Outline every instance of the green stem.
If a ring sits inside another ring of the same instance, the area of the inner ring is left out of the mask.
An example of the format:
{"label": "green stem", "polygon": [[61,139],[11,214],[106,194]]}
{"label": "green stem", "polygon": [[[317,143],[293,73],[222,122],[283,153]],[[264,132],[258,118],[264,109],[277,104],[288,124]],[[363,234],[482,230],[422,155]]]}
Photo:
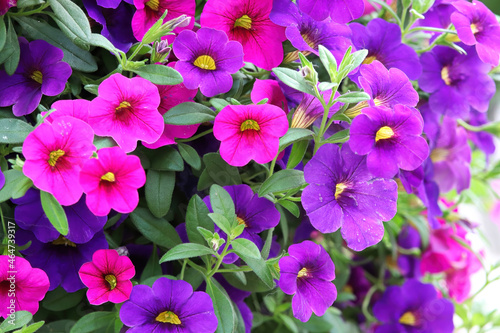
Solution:
{"label": "green stem", "polygon": [[272,176],[274,172],[275,167],[277,159],[278,155],[279,157],[279,152],[272,161],[270,166],[269,171],[268,178]]}
{"label": "green stem", "polygon": [[6,227],[4,218],[3,213],[1,207],[0,208],[0,218],[2,225],[4,237],[7,237],[8,236]]}
{"label": "green stem", "polygon": [[21,11],[16,13],[12,12],[8,12],[8,15],[16,17],[17,16],[27,16],[39,13],[49,6],[49,3],[47,2],[39,7],[30,11],[25,12]]}
{"label": "green stem", "polygon": [[193,141],[208,134],[213,132],[213,128],[211,128],[198,134],[190,138],[186,139],[184,139],[176,140],[176,142],[181,142],[181,143]]}
{"label": "green stem", "polygon": [[236,269],[220,269],[216,272],[221,273],[240,272],[248,272],[252,271],[252,268],[248,267],[243,267]]}
{"label": "green stem", "polygon": [[365,316],[366,317],[368,322],[373,322],[377,321],[375,317],[368,311],[368,307],[370,303],[371,299],[376,291],[378,290],[378,287],[375,285],[370,288],[365,297],[362,304],[362,312]]}
{"label": "green stem", "polygon": [[[402,26],[401,20],[398,16],[396,12],[385,2],[380,0],[369,0],[369,1],[373,6],[373,3],[375,3],[379,5],[392,14],[396,21],[399,26]],[[373,7],[375,7],[374,5]]]}
{"label": "green stem", "polygon": [[185,269],[187,264],[187,259],[184,259],[183,262],[180,275],[180,279],[183,280],[184,278]]}
{"label": "green stem", "polygon": [[192,260],[186,259],[187,264],[191,267],[198,271],[204,275],[206,275],[207,271],[207,270],[191,261]]}
{"label": "green stem", "polygon": [[430,27],[425,27],[416,27],[411,29],[406,33],[410,33],[418,31],[427,31],[440,32],[445,33],[452,34],[456,35],[458,33],[454,30],[446,29]]}
{"label": "green stem", "polygon": [[144,45],[145,44],[141,41],[139,45],[130,56],[129,55],[128,61],[132,61],[134,57],[138,54]]}
{"label": "green stem", "polygon": [[224,249],[220,256],[218,258],[214,268],[209,272],[206,276],[207,281],[217,272],[222,263],[223,258],[224,258],[228,251],[229,246],[231,242],[231,240],[228,235],[228,240],[225,245]]}

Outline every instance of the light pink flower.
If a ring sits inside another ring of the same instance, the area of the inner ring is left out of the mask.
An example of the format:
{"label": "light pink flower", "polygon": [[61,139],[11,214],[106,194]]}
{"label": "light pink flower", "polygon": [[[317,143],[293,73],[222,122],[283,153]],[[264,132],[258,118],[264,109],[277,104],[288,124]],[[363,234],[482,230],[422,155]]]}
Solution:
{"label": "light pink flower", "polygon": [[251,99],[253,103],[257,103],[266,98],[268,99],[267,104],[275,105],[279,107],[287,113],[289,112],[288,105],[287,101],[283,92],[280,87],[278,82],[274,80],[264,80],[256,79],[253,88],[251,92]]}
{"label": "light pink flower", "polygon": [[140,77],[136,77],[129,79],[118,73],[112,75],[101,83],[98,90],[98,96],[91,102],[89,110],[89,123],[92,127],[97,135],[102,136],[111,136],[125,152],[131,152],[136,148],[138,140],[144,141],[148,143],[153,143],[158,140],[163,131],[164,125],[163,116],[157,111],[160,104],[160,97],[158,90],[154,84]]}
{"label": "light pink flower", "polygon": [[28,178],[32,179],[35,186],[42,190],[53,194],[61,205],[71,205],[77,202],[84,191],[78,182],[78,176],[82,165],[92,154],[95,149],[93,142],[94,134],[90,126],[82,121],[73,117],[64,116],[54,119],[52,123],[43,123],[28,135],[23,145],[23,154],[26,159],[23,168],[23,172]]}
{"label": "light pink flower", "polygon": [[133,286],[130,280],[135,274],[135,268],[130,259],[125,256],[120,256],[116,250],[109,249],[102,249],[95,252],[92,257],[92,261],[82,265],[79,271],[80,280],[88,287],[87,296],[90,304],[95,305],[99,305],[109,301],[113,303],[121,303],[128,300]]}
{"label": "light pink flower", "polygon": [[275,157],[279,149],[279,137],[283,136],[288,130],[288,121],[285,112],[280,108],[273,105],[266,104],[264,105],[231,105],[227,106],[216,116],[214,124],[214,136],[221,142],[220,151],[221,157],[229,164],[235,166],[244,166],[252,159],[261,164],[269,162]]}
{"label": "light pink flower", "polygon": [[[6,255],[0,255],[0,316],[6,318],[12,313],[16,311],[28,311],[33,315],[39,310],[39,303],[45,296],[49,288],[50,283],[47,274],[42,270],[37,268],[33,268],[26,259],[19,257],[10,258]],[[12,293],[13,289],[16,292],[14,297]]]}
{"label": "light pink flower", "polygon": [[80,182],[84,192],[87,194],[86,201],[88,207],[96,216],[103,216],[108,214],[111,209],[121,213],[131,213],[137,206],[139,201],[139,197],[137,189],[143,186],[146,180],[146,176],[138,157],[133,155],[126,155],[124,151],[118,147],[111,147],[98,150],[98,158],[88,160],[83,166],[80,175]]}

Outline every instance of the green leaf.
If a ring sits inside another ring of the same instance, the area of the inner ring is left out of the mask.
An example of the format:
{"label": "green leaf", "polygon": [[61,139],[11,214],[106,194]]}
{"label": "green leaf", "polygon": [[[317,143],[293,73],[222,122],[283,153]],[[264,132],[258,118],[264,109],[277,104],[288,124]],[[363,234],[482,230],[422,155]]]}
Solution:
{"label": "green leaf", "polygon": [[212,277],[211,279],[207,281],[206,292],[208,293],[212,300],[214,308],[214,312],[218,320],[218,325],[216,333],[231,333],[235,331],[237,323],[236,320],[236,314],[234,309],[233,304],[223,287]]}
{"label": "green leaf", "polygon": [[149,157],[150,155],[151,164],[150,168],[154,170],[161,171],[184,171],[184,163],[182,158],[178,151],[173,148],[169,146],[165,146],[154,150],[147,150],[146,152]]}
{"label": "green leaf", "polygon": [[293,319],[283,314],[279,314],[279,318],[283,321],[284,325],[292,332],[295,333],[299,333],[298,328]]}
{"label": "green leaf", "polygon": [[28,35],[35,39],[42,39],[55,46],[61,49],[64,53],[63,61],[67,62],[74,69],[84,72],[94,72],[98,68],[93,56],[87,51],[83,50],[74,44],[64,33],[57,29],[42,21],[40,22],[28,17],[15,17],[16,21],[18,21]]}
{"label": "green leaf", "polygon": [[286,209],[293,215],[298,218],[300,215],[300,210],[297,204],[293,202],[289,201],[285,199],[280,199],[282,200],[278,200],[278,203]]}
{"label": "green leaf", "polygon": [[18,0],[17,3],[16,7],[20,9],[23,8],[39,5],[43,4],[46,1],[42,0]]}
{"label": "green leaf", "polygon": [[114,322],[117,314],[113,312],[107,312],[101,311],[99,312],[93,312],[81,317],[71,329],[69,333],[79,333],[106,332],[106,328],[114,326]]}
{"label": "green leaf", "polygon": [[279,67],[273,69],[273,71],[280,80],[287,85],[295,89],[300,91],[314,96],[315,94],[313,87],[307,83],[304,77],[298,71],[287,68],[277,68]]}
{"label": "green leaf", "polygon": [[291,150],[287,164],[287,169],[292,169],[296,167],[302,160],[309,146],[309,141],[304,140],[294,143]]}
{"label": "green leaf", "polygon": [[98,94],[98,88],[99,86],[95,84],[88,84],[84,86],[84,89],[92,94],[97,96]]}
{"label": "green leaf", "polygon": [[100,47],[105,49],[118,56],[119,52],[119,51],[107,38],[100,34],[92,33],[90,37],[90,42],[92,45]]}
{"label": "green leaf", "polygon": [[321,61],[323,65],[328,72],[330,76],[332,82],[335,82],[337,78],[337,68],[338,66],[335,58],[331,52],[328,49],[321,45],[318,46],[319,56]]}
{"label": "green leaf", "polygon": [[75,320],[58,320],[49,323],[43,326],[38,332],[41,333],[64,333],[68,332],[71,327],[75,324]]}
{"label": "green leaf", "polygon": [[[32,317],[33,317],[31,313],[27,311],[17,311],[12,315],[10,316],[0,324],[0,332],[7,332],[12,330],[17,329],[25,325],[31,321]],[[16,320],[12,320],[12,317],[16,318],[14,319]]]}
{"label": "green leaf", "polygon": [[88,46],[91,36],[91,31],[89,22],[87,17],[80,7],[70,0],[47,0],[57,19],[56,22],[63,32],[74,42],[78,39],[80,40],[76,43],[82,44],[82,43],[87,45],[86,49],[88,50]]}
{"label": "green leaf", "polygon": [[20,170],[11,169],[3,172],[5,177],[5,183],[4,187],[0,191],[0,202],[3,202],[12,198],[15,199],[22,197],[26,192],[30,188],[33,186],[33,182],[22,173]]}
{"label": "green leaf", "polygon": [[280,143],[279,147],[279,151],[281,151],[291,144],[295,142],[303,140],[313,138],[311,137],[315,134],[313,132],[307,129],[295,128],[290,128],[284,136],[280,138],[279,143]]}
{"label": "green leaf", "polygon": [[144,281],[149,278],[162,275],[162,269],[159,263],[158,252],[156,246],[153,246],[153,250],[151,256],[150,256],[142,273],[140,279],[141,283],[144,284]]}
{"label": "green leaf", "polygon": [[147,173],[147,178],[145,186],[145,196],[148,207],[155,217],[161,218],[168,213],[171,204],[173,191],[175,186],[175,172],[169,171],[158,171],[151,169]]}
{"label": "green leaf", "polygon": [[66,292],[62,287],[59,287],[54,290],[47,293],[41,304],[43,308],[48,310],[57,312],[66,310],[78,305],[85,295],[84,289],[71,293]]}
{"label": "green leaf", "polygon": [[266,240],[263,247],[261,251],[261,255],[264,259],[268,258],[272,244],[272,240],[273,236],[274,228],[270,228],[272,229],[269,229],[266,238]]}
{"label": "green leaf", "polygon": [[249,257],[242,253],[238,255],[248,266],[252,268],[253,272],[263,281],[266,287],[271,288],[274,286],[273,278],[271,272],[270,268],[262,258],[258,259],[253,258]]}
{"label": "green leaf", "polygon": [[209,213],[208,215],[218,227],[228,235],[232,234],[231,233],[232,227],[233,227],[231,222],[223,215],[219,213]]}
{"label": "green leaf", "polygon": [[13,333],[32,333],[37,331],[44,325],[45,321],[40,321],[38,322],[33,324],[26,327],[23,327],[22,329],[14,331]]}
{"label": "green leaf", "polygon": [[217,98],[211,98],[209,102],[219,111],[220,111],[225,107],[232,104],[223,99]]}
{"label": "green leaf", "polygon": [[425,14],[432,6],[434,4],[435,0],[413,0],[413,2],[412,6],[417,12],[421,14]]}
{"label": "green leaf", "polygon": [[200,244],[190,243],[184,243],[176,246],[171,249],[160,259],[160,263],[181,259],[196,257],[207,255],[215,255],[215,252],[211,249],[207,247]]}
{"label": "green leaf", "polygon": [[134,69],[130,70],[147,80],[155,84],[162,85],[174,85],[182,83],[183,79],[180,73],[174,69],[170,67],[163,65],[150,64]]}
{"label": "green leaf", "polygon": [[69,230],[68,221],[66,214],[63,208],[57,200],[53,195],[49,193],[44,191],[40,191],[40,197],[43,210],[45,214],[51,223],[58,232],[64,236],[68,234]]}
{"label": "green leaf", "polygon": [[349,103],[349,104],[353,103],[357,103],[370,100],[371,97],[367,93],[359,91],[355,91],[357,92],[351,92],[344,94],[340,96],[335,100],[336,102],[345,103]]}
{"label": "green leaf", "polygon": [[207,177],[214,183],[220,185],[236,185],[241,184],[241,177],[237,168],[228,164],[222,158],[219,153],[208,153],[203,156],[203,161],[206,167],[205,172],[206,170]]}
{"label": "green leaf", "polygon": [[6,33],[4,46],[0,53],[0,64],[4,63],[4,69],[8,75],[13,75],[18,65],[20,58],[20,48],[16,32],[10,19],[8,20],[8,27]]}
{"label": "green leaf", "polygon": [[190,125],[213,121],[215,118],[215,112],[211,109],[201,104],[197,103],[189,102],[185,102],[174,107],[167,112],[163,116],[166,124],[179,125]]}
{"label": "green leaf", "polygon": [[339,143],[346,142],[349,138],[349,129],[345,129],[338,132],[333,135],[323,142],[328,143]]}
{"label": "green leaf", "polygon": [[186,229],[188,237],[190,242],[194,242],[202,245],[206,245],[205,239],[200,234],[197,228],[201,227],[208,230],[213,233],[214,231],[214,224],[208,216],[209,211],[206,205],[203,201],[198,195],[194,195],[190,200],[187,208],[186,217]]}
{"label": "green leaf", "polygon": [[29,124],[21,120],[17,119],[3,118],[5,119],[0,119],[0,143],[13,144],[23,143],[29,133],[33,131],[33,127]]}
{"label": "green leaf", "polygon": [[227,191],[218,185],[214,184],[210,189],[210,201],[213,212],[221,214],[225,217],[231,222],[235,217],[235,210],[234,203],[231,197]]}
{"label": "green leaf", "polygon": [[134,210],[130,215],[132,222],[145,237],[158,245],[167,248],[172,248],[181,243],[181,240],[175,229],[167,220],[153,216],[149,210],[145,208],[139,207]]}
{"label": "green leaf", "polygon": [[259,197],[263,197],[265,195],[269,193],[281,192],[297,188],[301,186],[306,184],[304,177],[303,171],[291,169],[287,169],[278,171],[265,181],[261,186],[258,193]]}
{"label": "green leaf", "polygon": [[0,19],[0,51],[2,50],[5,44],[7,37],[6,24],[5,26],[4,17],[6,16],[1,16]]}
{"label": "green leaf", "polygon": [[196,170],[199,170],[201,167],[201,159],[195,149],[188,145],[183,143],[178,143],[177,145],[180,153],[185,162],[187,163]]}
{"label": "green leaf", "polygon": [[235,253],[239,256],[255,259],[259,259],[261,258],[261,254],[259,250],[255,244],[251,241],[247,239],[243,238],[237,238],[232,241],[231,244]]}

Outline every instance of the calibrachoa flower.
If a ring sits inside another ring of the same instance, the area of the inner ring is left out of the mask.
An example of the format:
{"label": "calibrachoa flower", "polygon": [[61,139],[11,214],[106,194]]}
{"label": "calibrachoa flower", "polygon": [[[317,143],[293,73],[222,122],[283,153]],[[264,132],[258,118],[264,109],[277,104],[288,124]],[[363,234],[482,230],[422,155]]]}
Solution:
{"label": "calibrachoa flower", "polygon": [[201,332],[212,333],[216,331],[218,323],[217,317],[215,315],[212,301],[209,295],[204,292],[193,292],[192,286],[189,283],[182,280],[172,280],[162,277],[155,281],[152,288],[145,285],[137,285],[133,287],[130,299],[123,304],[120,310],[120,318],[126,326],[131,327],[127,332],[133,333],[146,332],[153,332],[164,333],[177,332],[181,333],[188,332]]}
{"label": "calibrachoa flower", "polygon": [[[417,20],[416,25],[420,26],[433,27],[445,29],[451,24],[451,14],[456,11],[452,4],[453,2],[462,0],[436,0],[432,6],[425,14],[425,19],[421,19]],[[426,33],[433,34],[441,34],[440,32],[426,31]]]}
{"label": "calibrachoa flower", "polygon": [[[474,145],[478,148],[484,152],[487,156],[493,154],[495,151],[494,135],[488,132],[484,131],[477,132],[469,131],[468,132],[469,139],[474,143]],[[487,115],[487,113],[483,113],[479,112],[472,108],[471,111],[468,123],[473,126],[480,126],[488,124],[489,122]]]}
{"label": "calibrachoa flower", "polygon": [[19,37],[20,51],[20,61],[15,73],[11,76],[6,73],[5,70],[0,70],[0,107],[13,105],[13,112],[15,116],[20,116],[29,114],[35,110],[40,103],[42,95],[55,96],[61,93],[64,89],[66,83],[72,72],[70,65],[62,61],[64,54],[60,49],[51,45],[43,40],[36,40],[29,43],[24,37]]}
{"label": "calibrachoa flower", "polygon": [[346,143],[340,150],[336,144],[324,144],[304,168],[304,178],[309,185],[304,189],[302,196],[302,203],[313,226],[322,233],[329,233],[341,228],[341,233],[349,248],[359,251],[377,243],[382,239],[384,231],[382,221],[387,221],[394,217],[397,210],[396,206],[397,196],[397,185],[395,181],[387,179],[374,178],[367,169],[365,157],[359,156],[353,153]]}
{"label": "calibrachoa flower", "polygon": [[282,257],[279,261],[280,275],[279,286],[284,293],[290,295],[294,295],[292,299],[292,308],[294,317],[304,322],[308,321],[313,312],[318,316],[324,315],[326,311],[333,303],[337,297],[337,291],[335,286],[331,281],[335,279],[335,267],[333,262],[329,255],[322,246],[311,241],[305,241],[301,243],[292,245],[288,249],[289,256]]}
{"label": "calibrachoa flower", "polygon": [[0,0],[0,16],[3,16],[9,9],[9,8],[13,7],[17,5],[17,0]]}
{"label": "calibrachoa flower", "polygon": [[[14,212],[15,219],[18,226],[23,229],[33,232],[40,242],[50,242],[56,240],[60,234],[52,225],[43,210],[40,199],[40,191],[30,188],[23,197],[11,201],[17,205]],[[90,211],[85,203],[85,196],[82,196],[78,202],[72,205],[63,207],[68,220],[69,232],[65,237],[71,241],[80,244],[88,242],[97,232],[101,231],[107,221],[106,217],[100,217],[96,216]]]}
{"label": "calibrachoa flower", "polygon": [[189,89],[195,89],[199,87],[201,92],[207,97],[211,97],[219,94],[228,92],[231,88],[233,82],[231,74],[236,73],[243,65],[243,50],[240,43],[233,41],[228,41],[226,34],[222,31],[208,28],[202,28],[196,32],[190,31],[184,31],[180,33],[173,44],[173,50],[176,56],[180,60],[176,63],[175,67],[182,75],[184,79],[184,85]]}
{"label": "calibrachoa flower", "polygon": [[421,62],[424,69],[419,81],[420,88],[424,91],[430,93],[429,102],[431,110],[437,113],[455,118],[467,118],[471,107],[482,112],[486,112],[488,108],[490,99],[492,98],[495,92],[495,85],[493,80],[488,74],[491,68],[491,66],[482,62],[478,57],[476,51],[471,47],[464,47],[468,55],[462,55],[457,51],[445,46],[436,46],[432,51],[425,53],[421,56]]}
{"label": "calibrachoa flower", "polygon": [[[44,120],[51,122],[55,119],[61,117],[66,116],[70,116],[81,120],[88,124],[88,117],[89,111],[90,101],[82,99],[78,99],[74,100],[59,100],[53,103],[51,107],[52,109],[56,109]],[[41,115],[45,115],[44,111]]]}
{"label": "calibrachoa flower", "polygon": [[[190,19],[189,24],[177,27],[172,31],[177,34],[186,29],[192,29],[194,26],[194,18],[196,6],[196,0],[134,0],[134,4],[137,9],[132,19],[132,27],[134,35],[139,41],[143,38],[146,32],[159,20],[166,10],[168,11],[166,16],[163,22],[165,23],[182,15],[187,15]],[[168,35],[161,38],[163,39],[167,39],[169,43],[173,42],[176,36]]]}
{"label": "calibrachoa flower", "polygon": [[97,135],[102,136],[111,136],[125,152],[131,152],[136,148],[138,140],[144,141],[148,143],[153,143],[158,140],[164,129],[164,123],[163,118],[158,111],[160,103],[160,98],[157,87],[147,80],[136,76],[130,80],[117,72],[105,80],[99,86],[98,93],[98,97],[91,101],[89,112],[89,123],[92,127]]}
{"label": "calibrachoa flower", "polygon": [[42,270],[37,268],[33,268],[26,259],[19,257],[11,257],[7,255],[0,255],[0,317],[6,318],[12,313],[16,311],[28,311],[33,315],[39,310],[39,303],[45,296],[49,288],[49,280],[46,273]]}
{"label": "calibrachoa flower", "polygon": [[391,333],[395,332],[406,333],[425,333],[429,332],[438,333],[452,333],[454,329],[453,319],[454,309],[453,303],[446,299],[438,297],[435,287],[430,284],[425,284],[413,279],[407,281],[401,286],[389,286],[385,291],[380,300],[376,302],[373,308],[374,316],[383,323],[375,329],[375,333]]}
{"label": "calibrachoa flower", "polygon": [[82,265],[79,271],[79,275],[83,283],[88,287],[87,296],[90,304],[95,305],[99,305],[109,301],[113,303],[121,303],[128,300],[133,286],[130,280],[135,274],[135,269],[130,259],[126,256],[120,256],[116,250],[111,250],[103,249],[95,252],[92,257],[92,261]]}
{"label": "calibrachoa flower", "polygon": [[283,136],[288,130],[288,121],[285,112],[280,108],[273,105],[230,105],[222,109],[215,119],[214,126],[214,136],[221,142],[220,153],[223,159],[232,166],[244,166],[252,159],[261,164],[269,162],[275,157],[278,152],[279,146],[279,137]]}
{"label": "calibrachoa flower", "polygon": [[425,139],[421,136],[423,128],[423,120],[418,110],[399,104],[392,109],[381,107],[371,107],[363,109],[362,113],[354,118],[350,130],[349,146],[356,154],[367,155],[367,163],[368,169],[374,176],[388,178],[394,177],[400,169],[411,171],[420,166],[429,154],[429,148]]}
{"label": "calibrachoa flower", "polygon": [[146,180],[146,176],[138,157],[133,155],[126,155],[122,149],[118,147],[111,147],[98,150],[98,158],[88,160],[83,166],[80,175],[80,182],[84,192],[87,194],[86,201],[88,207],[95,215],[102,216],[109,214],[111,209],[121,213],[128,213],[133,211],[137,206],[139,201],[139,197],[137,189],[143,186]]}
{"label": "calibrachoa flower", "polygon": [[208,0],[201,15],[201,27],[208,27],[224,31],[231,40],[239,41],[242,44],[244,52],[244,60],[264,69],[269,70],[279,65],[283,59],[283,51],[282,42],[286,40],[285,33],[285,29],[273,23],[269,18],[273,3],[273,0],[263,0],[259,1],[247,0],[235,0],[231,1],[221,0]]}
{"label": "calibrachoa flower", "polygon": [[347,23],[360,17],[364,11],[364,4],[363,0],[353,0],[349,1],[341,0],[298,0],[297,2],[299,7],[303,12],[308,14],[316,20],[321,21],[329,17],[334,21],[340,23]]}
{"label": "calibrachoa flower", "polygon": [[458,37],[465,45],[475,45],[476,50],[479,57],[482,61],[493,66],[497,66],[500,58],[500,25],[494,13],[480,1],[473,0],[473,2],[457,1],[452,4],[457,9],[451,16],[451,20],[457,31]]}
{"label": "calibrachoa flower", "polygon": [[264,80],[256,79],[253,88],[251,92],[251,99],[254,104],[258,103],[262,100],[266,98],[268,99],[267,105],[268,104],[277,106],[284,110],[286,114],[289,112],[288,105],[286,98],[277,80]]}
{"label": "calibrachoa flower", "polygon": [[[295,110],[292,119],[290,128],[307,128],[313,124],[317,120],[323,117],[324,113],[324,109],[319,99],[314,96],[304,93],[301,101]],[[340,103],[337,103],[329,109],[329,116],[333,115],[340,107]],[[331,92],[322,92],[323,97],[328,101],[331,95]],[[337,93],[335,97],[337,97],[341,94]]]}
{"label": "calibrachoa flower", "polygon": [[89,125],[74,117],[65,116],[56,119],[50,124],[44,122],[28,135],[23,145],[23,154],[26,159],[23,168],[24,174],[32,180],[35,186],[42,190],[53,194],[61,205],[70,205],[76,203],[84,192],[78,181],[78,176],[82,165],[92,154],[95,149],[93,143],[94,133]]}
{"label": "calibrachoa flower", "polygon": [[[398,267],[402,275],[406,278],[420,278],[421,274],[420,269],[420,259],[417,255],[399,254],[397,261]],[[408,224],[407,224],[402,227],[400,232],[398,236],[397,243],[400,248],[409,250],[410,249],[419,249],[421,245],[421,237],[419,233],[415,228]]]}
{"label": "calibrachoa flower", "polygon": [[[369,64],[376,60],[380,61],[387,69],[395,67],[401,70],[407,75],[410,80],[417,80],[422,71],[422,67],[419,63],[418,57],[416,51],[401,42],[401,30],[398,24],[390,23],[382,19],[377,18],[372,20],[365,26],[358,23],[352,23],[348,26],[352,29],[352,41],[357,50],[368,49],[368,55],[362,64]],[[360,73],[353,73],[349,76],[356,82]]]}

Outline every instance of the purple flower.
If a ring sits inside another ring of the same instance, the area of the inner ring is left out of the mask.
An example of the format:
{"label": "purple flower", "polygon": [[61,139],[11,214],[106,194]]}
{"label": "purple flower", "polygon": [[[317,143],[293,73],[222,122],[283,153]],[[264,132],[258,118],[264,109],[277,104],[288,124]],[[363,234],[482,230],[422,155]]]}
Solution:
{"label": "purple flower", "polygon": [[374,316],[383,323],[375,329],[375,333],[425,333],[429,332],[438,333],[452,333],[454,329],[453,319],[454,309],[452,302],[446,299],[438,297],[435,287],[430,284],[424,284],[416,280],[408,280],[401,286],[389,286],[380,299],[375,304],[373,308]]}
{"label": "purple flower", "polygon": [[43,243],[38,240],[32,232],[19,229],[16,235],[16,243],[21,246],[31,241],[31,245],[26,249],[21,251],[23,255],[31,264],[34,267],[40,268],[46,272],[50,281],[50,286],[49,290],[53,290],[60,285],[69,293],[74,292],[85,287],[81,281],[78,274],[79,269],[84,263],[92,260],[92,256],[95,251],[108,248],[108,244],[105,237],[104,232],[98,232],[87,243],[81,244],[77,244],[60,235],[56,240],[48,243]]}
{"label": "purple flower", "polygon": [[14,74],[10,77],[4,70],[0,70],[0,106],[3,107],[13,105],[13,112],[15,116],[20,116],[28,114],[32,112],[36,109],[40,102],[42,95],[55,96],[61,93],[64,89],[66,83],[72,72],[71,67],[66,63],[61,61],[64,55],[62,51],[43,40],[36,40],[29,43],[25,38],[19,37],[20,49],[20,62]]}
{"label": "purple flower", "polygon": [[271,21],[280,26],[286,27],[285,34],[295,48],[301,51],[311,52],[318,55],[318,46],[321,45],[332,51],[339,63],[350,44],[351,30],[346,25],[333,22],[331,20],[317,21],[312,18],[308,15],[300,11],[296,4],[287,0],[274,0],[273,7],[270,16]]}
{"label": "purple flower", "polygon": [[363,0],[352,0],[348,1],[342,0],[298,0],[297,2],[301,11],[309,15],[314,19],[318,21],[322,21],[329,17],[334,21],[338,23],[347,23],[362,16],[364,9],[364,4]]}
{"label": "purple flower", "polygon": [[[46,243],[56,240],[60,234],[52,225],[43,210],[40,199],[40,191],[33,189],[29,189],[23,197],[12,201],[17,205],[15,209],[15,218],[16,222],[20,228],[33,232],[39,241]],[[103,228],[107,220],[107,217],[98,217],[92,214],[85,203],[85,196],[82,196],[78,202],[70,206],[63,206],[68,220],[69,228],[69,232],[65,237],[70,241],[78,244],[82,244],[91,240],[95,234]]]}
{"label": "purple flower", "polygon": [[360,251],[379,242],[383,238],[384,229],[382,221],[387,221],[394,217],[397,210],[396,206],[397,196],[397,185],[395,181],[387,179],[374,178],[367,169],[365,157],[354,154],[346,143],[340,150],[336,144],[325,144],[317,152],[305,167],[304,172],[305,179],[309,185],[304,190],[302,196],[302,204],[313,226],[322,233],[332,233],[341,227],[341,234],[348,247],[356,251]]}
{"label": "purple flower", "polygon": [[356,154],[367,155],[367,163],[368,169],[375,177],[392,178],[397,174],[400,168],[404,170],[416,170],[429,155],[429,148],[425,139],[421,136],[424,123],[419,111],[413,108],[398,104],[392,109],[381,107],[372,107],[363,109],[363,113],[354,118],[351,126],[350,133],[349,145]]}
{"label": "purple flower", "polygon": [[[354,45],[358,50],[363,49],[367,49],[368,53],[367,57],[362,64],[369,64],[376,60],[380,61],[385,67],[389,69],[394,67],[400,69],[407,75],[410,80],[417,80],[423,70],[419,63],[417,54],[410,46],[406,45],[401,42],[401,28],[396,24],[390,23],[382,19],[377,18],[370,21],[366,27],[358,23],[349,24],[353,34],[352,41]],[[356,83],[359,73],[353,73],[350,76]]]}
{"label": "purple flower", "polygon": [[465,45],[475,45],[476,50],[479,57],[482,61],[493,66],[498,66],[500,57],[500,25],[494,13],[480,1],[475,0],[471,3],[463,1],[454,2],[453,6],[458,10],[451,15],[451,20],[457,31],[458,37]]}
{"label": "purple flower", "polygon": [[[401,273],[405,278],[420,278],[421,274],[420,267],[420,259],[415,255],[400,254],[397,259],[397,263]],[[400,248],[407,249],[420,248],[421,244],[421,238],[419,232],[414,228],[408,224],[403,226],[398,236],[397,243]]]}
{"label": "purple flower", "polygon": [[152,288],[145,285],[138,285],[134,286],[130,295],[130,299],[123,304],[120,310],[120,318],[125,325],[132,328],[127,330],[128,333],[151,332],[163,333],[184,332],[204,332],[211,333],[215,332],[218,324],[214,311],[212,300],[208,294],[204,292],[194,292],[190,284],[182,280],[172,280],[162,277],[155,281]]}
{"label": "purple flower", "polygon": [[[320,101],[314,96],[302,92],[302,99],[293,114],[291,125],[291,128],[307,128],[311,126],[315,121],[323,117],[324,109]],[[337,111],[338,111],[343,104],[341,103],[336,103],[330,108],[329,113],[329,117],[333,115]],[[330,100],[331,91],[321,92],[321,93],[326,101]],[[340,95],[337,91],[334,97],[338,97]]]}
{"label": "purple flower", "polygon": [[[425,19],[421,19],[417,20],[416,25],[420,26],[441,28],[445,29],[451,24],[451,20],[450,16],[456,9],[452,5],[452,3],[459,0],[436,0],[432,6],[425,14]],[[434,34],[441,34],[441,33],[429,31],[425,33]]]}
{"label": "purple flower", "polygon": [[[479,132],[475,132],[469,131],[468,133],[471,141],[488,156],[494,153],[495,151],[494,136],[487,132],[483,131]],[[469,119],[469,124],[473,126],[481,126],[486,124],[489,122],[487,118],[487,113],[483,113],[479,112],[472,108]]]}
{"label": "purple flower", "polygon": [[179,59],[174,68],[181,73],[184,79],[184,85],[189,89],[195,89],[199,87],[201,91],[205,96],[209,97],[228,92],[231,88],[233,82],[231,74],[236,73],[243,65],[243,49],[240,43],[235,41],[228,41],[227,35],[224,32],[210,28],[202,28],[196,32],[188,30],[182,31],[177,37],[173,45],[173,50],[175,54]]}
{"label": "purple flower", "polygon": [[322,316],[333,303],[337,297],[337,291],[335,286],[331,281],[335,279],[335,267],[333,262],[329,255],[322,246],[311,241],[305,241],[301,243],[292,245],[288,249],[289,256],[284,257],[279,260],[280,275],[279,286],[285,294],[294,295],[292,299],[292,308],[294,317],[307,323],[313,311],[317,316]]}
{"label": "purple flower", "polygon": [[481,112],[486,112],[488,108],[490,99],[492,98],[495,92],[495,85],[493,79],[487,76],[491,66],[482,62],[478,57],[474,49],[470,47],[464,47],[468,55],[463,55],[452,49],[444,46],[437,46],[433,50],[422,55],[421,60],[424,69],[419,81],[420,88],[424,91],[430,93],[429,102],[431,110],[437,113],[455,118],[467,118],[472,107]]}

